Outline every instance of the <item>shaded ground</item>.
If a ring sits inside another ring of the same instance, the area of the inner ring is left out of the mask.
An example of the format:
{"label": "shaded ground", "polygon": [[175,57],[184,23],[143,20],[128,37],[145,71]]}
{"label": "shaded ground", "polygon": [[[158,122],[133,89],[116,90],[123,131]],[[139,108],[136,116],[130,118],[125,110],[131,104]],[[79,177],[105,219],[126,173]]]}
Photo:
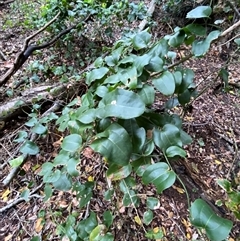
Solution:
{"label": "shaded ground", "polygon": [[[186,159],[176,161],[173,165],[176,172],[185,184],[189,192],[192,201],[199,197],[207,201],[219,215],[234,220],[234,226],[229,241],[240,240],[240,224],[225,206],[218,207],[215,202],[226,198],[224,191],[217,185],[216,180],[220,178],[232,179],[240,176],[240,155],[239,151],[240,135],[240,89],[235,85],[230,85],[228,91],[224,92],[224,86],[219,78],[214,80],[219,70],[234,53],[230,49],[213,47],[206,57],[201,59],[192,59],[184,64],[195,71],[195,79],[200,93],[210,82],[211,87],[192,103],[191,107],[185,114],[183,119],[185,129],[194,139],[193,143],[186,148],[188,155]],[[52,126],[49,132],[51,133],[47,138],[38,140],[38,144],[44,152],[35,157],[31,157],[23,167],[22,171],[7,188],[1,187],[0,208],[20,197],[20,193],[27,187],[33,192],[33,196],[29,202],[22,202],[15,205],[11,208],[0,214],[0,240],[28,240],[35,235],[41,234],[44,240],[58,240],[58,236],[54,231],[58,223],[66,218],[69,212],[75,210],[79,212],[79,218],[85,218],[92,209],[101,218],[103,211],[110,209],[115,216],[115,222],[111,231],[115,236],[115,240],[147,240],[143,236],[144,230],[134,222],[135,212],[133,207],[125,208],[121,205],[122,194],[117,192],[114,198],[117,207],[104,200],[103,193],[108,189],[103,172],[105,168],[100,156],[87,149],[83,153],[82,173],[81,180],[86,180],[91,176],[98,180],[98,185],[94,192],[95,196],[86,210],[78,210],[78,204],[73,193],[56,192],[49,202],[45,203],[42,200],[43,191],[41,178],[37,175],[39,171],[38,167],[43,163],[52,159],[59,150],[59,141],[61,137],[56,127]],[[161,227],[165,235],[164,240],[202,240],[202,236],[190,225],[186,197],[182,190],[180,183],[176,182],[174,186],[158,196],[161,205],[154,211],[155,217],[151,227]],[[6,161],[18,151],[19,146],[11,141],[17,136],[18,130],[28,130],[24,125],[26,119],[11,120],[0,134],[0,176],[2,181],[11,169]],[[9,55],[8,60],[18,51],[25,36],[24,33],[19,39],[20,29],[0,30],[0,49]],[[240,84],[240,70],[239,58],[229,66],[230,83]],[[159,37],[171,31],[157,14],[154,19],[157,23],[153,33]],[[140,184],[137,187],[139,193],[157,196],[155,190],[152,186],[145,187]],[[142,196],[141,201],[142,205],[138,209],[140,216],[145,212],[145,200]],[[0,75],[6,70],[7,62],[1,60]],[[163,102],[160,95],[156,100],[155,106],[161,106]],[[187,55],[187,48],[179,52],[182,56]],[[6,14],[7,10],[0,10],[0,15]],[[24,73],[24,67],[16,77]],[[176,108],[176,112],[182,111]]]}

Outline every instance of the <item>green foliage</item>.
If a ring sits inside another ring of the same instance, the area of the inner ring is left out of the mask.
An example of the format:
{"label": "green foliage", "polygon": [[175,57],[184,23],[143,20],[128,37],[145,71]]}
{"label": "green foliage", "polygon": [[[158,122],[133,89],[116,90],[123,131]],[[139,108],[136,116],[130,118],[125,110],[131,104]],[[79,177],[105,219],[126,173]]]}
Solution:
{"label": "green foliage", "polygon": [[[45,200],[49,199],[55,189],[65,191],[70,190],[76,194],[80,209],[85,208],[91,202],[97,182],[81,179],[80,167],[82,163],[80,152],[87,146],[100,153],[107,168],[106,175],[111,184],[104,196],[106,200],[112,201],[116,189],[122,193],[122,202],[125,207],[132,205],[137,208],[140,204],[140,200],[136,187],[136,178],[141,179],[144,185],[154,184],[156,191],[160,193],[172,186],[176,179],[176,174],[171,166],[171,158],[185,157],[184,145],[191,144],[191,137],[183,130],[181,117],[168,111],[178,105],[185,107],[195,95],[194,73],[191,69],[182,67],[180,63],[173,65],[174,57],[178,54],[173,50],[183,44],[192,45],[192,56],[201,57],[209,50],[211,42],[219,36],[219,31],[213,31],[206,36],[206,32],[201,25],[191,24],[185,27],[175,29],[173,35],[169,35],[155,42],[151,42],[151,35],[147,30],[138,33],[130,34],[116,42],[111,52],[107,56],[96,59],[93,69],[81,76],[88,88],[88,92],[81,97],[81,105],[77,105],[78,99],[74,100],[64,108],[60,117],[52,116],[39,120],[34,116],[25,124],[32,128],[32,132],[41,135],[47,134],[47,123],[55,120],[60,132],[68,133],[62,142],[60,151],[54,159],[43,164],[40,173],[45,184]],[[61,237],[66,236],[71,240],[114,240],[113,234],[110,233],[110,228],[114,220],[114,216],[108,209],[102,217],[98,217],[92,211],[86,219],[80,220],[73,215],[69,215],[65,221],[58,225],[57,232]],[[100,17],[99,21],[105,23],[105,18],[116,4],[122,4],[119,11],[114,9],[113,13],[120,14],[128,1],[113,2],[105,1],[80,1],[74,2],[50,0],[43,7],[43,18],[53,15],[60,10],[64,19],[64,15],[69,19],[74,16],[84,17],[93,13]],[[190,208],[192,224],[200,228],[204,228],[208,237],[213,240],[220,240],[215,228],[221,228],[221,239],[228,235],[232,225],[230,221],[218,217],[203,200],[196,200]],[[159,205],[158,200],[154,197],[147,197],[146,206],[142,223],[150,226],[154,215],[152,210]],[[16,140],[16,142],[25,141],[20,150],[23,154],[35,155],[40,151],[36,144],[25,140],[26,136],[22,132]],[[165,113],[159,113],[151,106],[154,102],[156,95],[161,95],[168,99],[165,104]],[[163,237],[162,229],[151,229],[144,234],[151,239],[159,239]],[[198,17],[209,17],[209,8],[198,8],[193,13],[197,11]],[[154,157],[154,148],[159,149],[162,154],[158,158]],[[12,160],[13,165],[18,165],[19,160]],[[56,73],[61,73],[62,69],[56,69]]]}
{"label": "green foliage", "polygon": [[227,200],[225,201],[225,205],[232,211],[238,220],[240,220],[240,192],[236,190],[233,188],[231,183],[227,180],[222,179],[224,180],[219,180],[217,181],[218,185],[219,185],[226,191],[227,195]]}
{"label": "green foliage", "polygon": [[207,204],[206,202],[200,199],[197,199],[191,206],[190,212],[190,216],[192,224],[200,228],[204,228],[209,239],[213,241],[219,241],[224,240],[228,236],[231,229],[233,225],[231,221],[222,218],[216,215],[213,211]]}

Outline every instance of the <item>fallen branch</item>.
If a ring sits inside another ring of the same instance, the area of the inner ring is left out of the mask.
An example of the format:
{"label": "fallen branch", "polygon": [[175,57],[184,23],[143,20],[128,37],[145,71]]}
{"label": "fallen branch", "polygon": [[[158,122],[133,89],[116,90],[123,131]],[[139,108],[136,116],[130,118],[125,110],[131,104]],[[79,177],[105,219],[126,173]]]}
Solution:
{"label": "fallen branch", "polygon": [[[32,45],[28,46],[30,40],[40,33],[53,23],[58,17],[60,13],[60,11],[56,16],[43,27],[39,30],[34,33],[30,36],[25,39],[23,47],[20,53],[16,57],[12,67],[1,77],[0,82],[0,86],[4,85],[18,69],[22,66],[29,56],[28,53],[29,53],[28,48],[29,46],[31,50],[31,46]],[[31,53],[35,50],[29,52],[31,52]]]}

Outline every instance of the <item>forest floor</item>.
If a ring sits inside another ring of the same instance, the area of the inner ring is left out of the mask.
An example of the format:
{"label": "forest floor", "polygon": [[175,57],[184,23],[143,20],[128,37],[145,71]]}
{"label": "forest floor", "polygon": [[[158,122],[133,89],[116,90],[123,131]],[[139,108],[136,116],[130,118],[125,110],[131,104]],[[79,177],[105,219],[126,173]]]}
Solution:
{"label": "forest floor", "polygon": [[[176,161],[173,165],[175,171],[185,184],[190,196],[191,202],[200,197],[211,206],[217,214],[234,222],[234,226],[228,241],[240,241],[240,224],[229,209],[223,204],[220,208],[216,203],[220,200],[224,203],[227,199],[227,195],[217,183],[218,179],[234,180],[237,189],[240,184],[240,67],[239,51],[237,54],[231,47],[222,46],[218,47],[219,43],[215,43],[204,58],[187,60],[183,65],[194,70],[195,78],[199,93],[209,86],[192,104],[190,108],[183,113],[184,130],[194,138],[192,144],[186,147],[187,158]],[[124,208],[119,206],[118,213],[103,197],[103,193],[107,188],[100,161],[101,157],[87,148],[83,154],[86,177],[91,176],[97,177],[99,186],[95,191],[95,197],[91,203],[88,210],[78,210],[76,199],[73,193],[56,192],[48,202],[42,202],[43,190],[41,177],[37,175],[41,164],[55,156],[59,147],[57,143],[60,137],[54,125],[49,136],[38,139],[38,144],[44,152],[36,156],[32,156],[24,165],[21,171],[7,187],[0,186],[0,208],[19,199],[22,191],[28,187],[34,196],[28,201],[17,202],[8,209],[0,213],[0,240],[27,240],[36,235],[41,235],[43,240],[59,240],[55,230],[58,222],[64,219],[70,211],[77,210],[82,217],[91,210],[100,215],[106,210],[115,210],[116,215],[113,227],[111,231],[115,236],[115,240],[148,240],[143,236],[144,230],[134,221],[135,213],[134,207]],[[164,234],[163,240],[203,240],[203,236],[190,224],[186,195],[180,183],[176,182],[173,187],[166,190],[160,195],[156,195],[155,191],[152,186],[145,186],[138,184],[138,192],[153,194],[159,198],[160,206],[154,211],[155,217],[151,227],[161,227]],[[20,49],[24,40],[32,32],[19,25],[10,26],[10,21],[16,22],[16,18],[21,17],[9,7],[0,7],[0,49],[7,57],[6,61],[0,59],[0,77],[11,66],[16,54]],[[7,161],[17,154],[19,146],[13,142],[19,130],[28,130],[25,124],[27,116],[16,119],[10,120],[0,130],[0,182],[7,176],[11,169]],[[157,6],[152,19],[157,23],[151,32],[155,38],[159,38],[173,31],[160,15],[161,10]],[[44,62],[48,55],[50,50],[44,50],[42,55],[33,56],[12,79],[16,80],[29,76],[28,63],[41,57],[40,61]],[[217,76],[222,66],[228,66],[230,84],[227,88],[221,79]],[[180,50],[178,54],[182,57],[188,55],[188,47]],[[163,101],[160,95],[153,106],[162,107]],[[11,83],[0,90],[2,93],[11,89]],[[0,104],[10,99],[0,95]],[[144,213],[144,205],[138,207],[139,214]],[[23,86],[19,90],[14,95],[21,93]],[[120,196],[114,201],[119,202]],[[175,112],[181,111],[176,107]]]}

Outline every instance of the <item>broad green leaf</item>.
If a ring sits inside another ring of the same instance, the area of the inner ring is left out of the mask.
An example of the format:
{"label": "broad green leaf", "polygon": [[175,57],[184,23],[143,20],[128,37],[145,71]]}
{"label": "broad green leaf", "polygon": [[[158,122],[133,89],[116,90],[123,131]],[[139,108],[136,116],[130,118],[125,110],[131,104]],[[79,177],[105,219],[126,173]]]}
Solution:
{"label": "broad green leaf", "polygon": [[139,50],[143,48],[146,48],[147,47],[149,43],[151,38],[151,33],[150,35],[147,31],[143,31],[141,32],[136,34],[133,39],[132,42],[133,40],[133,45],[134,49]]}
{"label": "broad green leaf", "polygon": [[103,236],[104,232],[105,234],[106,226],[102,224],[99,225],[93,229],[91,233],[90,232],[89,241],[94,241],[101,240],[101,236]]}
{"label": "broad green leaf", "polygon": [[220,34],[220,31],[216,30],[209,33],[209,34],[205,40],[197,41],[199,40],[194,41],[192,47],[192,51],[194,55],[194,56],[199,57],[204,56],[206,54],[210,47],[211,42],[216,39],[217,39]]}
{"label": "broad green leaf", "polygon": [[163,65],[164,63],[162,59],[158,56],[155,56],[151,58],[149,64],[145,67],[148,71],[153,72],[159,72],[163,70]]}
{"label": "broad green leaf", "polygon": [[122,89],[117,89],[113,91],[106,94],[100,103],[101,108],[99,107],[96,112],[96,116],[97,116],[102,119],[108,117],[115,117],[125,119],[135,118],[135,117],[139,116],[144,113],[145,108],[145,104],[137,94],[131,91],[126,90]]}
{"label": "broad green leaf", "polygon": [[135,56],[134,63],[132,64],[136,67],[137,71],[138,77],[142,75],[143,71],[145,66],[148,65],[152,57],[150,54],[145,54],[141,56]]}
{"label": "broad green leaf", "polygon": [[186,156],[186,152],[181,148],[177,146],[169,146],[171,147],[167,148],[166,153],[167,157],[171,157],[178,156],[185,158]]}
{"label": "broad green leaf", "polygon": [[149,140],[148,142],[147,140],[143,147],[142,154],[143,156],[147,156],[151,155],[154,150],[155,146],[154,142],[153,140]]}
{"label": "broad green leaf", "polygon": [[187,88],[184,92],[179,94],[178,96],[178,100],[180,104],[184,106],[185,104],[189,103],[191,98],[191,94],[189,90]]}
{"label": "broad green leaf", "polygon": [[49,175],[52,171],[52,170],[54,167],[54,165],[50,162],[45,162],[42,166],[42,168],[39,174],[39,175],[44,176],[45,175]]}
{"label": "broad green leaf", "polygon": [[11,167],[15,168],[13,167],[17,167],[21,165],[24,159],[22,155],[18,157],[9,161],[9,162],[11,166]]}
{"label": "broad green leaf", "polygon": [[209,6],[199,6],[189,12],[187,14],[186,18],[207,18],[211,15],[212,11],[211,7]]}
{"label": "broad green leaf", "polygon": [[102,134],[106,137],[101,137],[97,139],[90,145],[92,149],[96,152],[98,152],[105,157],[110,164],[114,163],[118,165],[123,166],[127,165],[129,162],[130,156],[132,152],[132,146],[130,138],[128,134],[124,128],[119,125],[115,123],[112,123]]}
{"label": "broad green leaf", "polygon": [[180,86],[179,84],[179,80],[177,81],[178,80],[176,79],[181,77],[177,77],[179,74],[174,75],[176,83],[177,82],[178,82],[178,84],[176,84],[176,90],[175,92],[179,94],[180,94],[186,91],[193,83],[194,74],[193,70],[189,69],[184,69],[182,72],[182,78]]}
{"label": "broad green leaf", "polygon": [[171,170],[167,164],[163,162],[159,162],[148,166],[143,174],[142,179],[144,184],[147,184],[152,183],[156,186],[158,194],[159,193],[160,193],[164,190],[172,186],[175,181],[176,177],[176,174]]}
{"label": "broad green leaf", "polygon": [[119,59],[121,55],[123,48],[124,47],[119,47],[118,49],[114,50],[110,56],[106,56],[105,58],[105,62],[106,62],[108,66],[113,66],[118,65]]}
{"label": "broad green leaf", "polygon": [[133,148],[133,152],[138,153],[139,153],[143,150],[142,149],[144,146],[146,138],[146,132],[144,128],[138,128],[137,130],[136,128],[132,137]]}
{"label": "broad green leaf", "polygon": [[25,141],[28,135],[26,131],[19,131],[18,136],[19,137],[13,140],[13,142],[15,142],[19,143],[24,141],[24,139]]}
{"label": "broad green leaf", "polygon": [[132,166],[130,164],[125,166],[120,167],[114,164],[112,165],[111,165],[107,171],[107,176],[110,180],[114,181],[121,180],[127,177],[131,174],[132,168]]}
{"label": "broad green leaf", "polygon": [[112,213],[108,210],[104,212],[103,215],[104,223],[108,229],[112,224],[113,220],[114,219]]}
{"label": "broad green leaf", "polygon": [[153,82],[154,85],[162,94],[167,95],[172,95],[174,93],[175,89],[175,81],[174,77],[172,73],[168,71],[166,71],[159,77],[154,79]]}
{"label": "broad green leaf", "polygon": [[75,176],[75,177],[80,175],[79,171],[76,169],[76,167],[79,163],[79,160],[76,158],[72,158],[68,160],[67,165],[67,171],[69,175],[74,176]]}
{"label": "broad green leaf", "polygon": [[185,131],[181,130],[180,129],[180,134],[181,140],[183,145],[187,145],[192,143],[192,139],[190,135],[188,135]]}
{"label": "broad green leaf", "polygon": [[205,36],[206,34],[206,30],[208,29],[199,24],[191,23],[193,24],[190,24],[185,27],[184,26],[184,30],[186,29],[192,33],[199,36]]}
{"label": "broad green leaf", "polygon": [[153,56],[157,56],[161,58],[165,58],[166,54],[167,56],[168,48],[168,43],[166,39],[162,39],[151,49],[150,50],[148,54]]}
{"label": "broad green leaf", "polygon": [[33,142],[31,141],[27,141],[21,146],[20,151],[21,153],[31,155],[35,155],[39,153],[39,149],[37,145]]}
{"label": "broad green leaf", "polygon": [[84,240],[85,239],[89,240],[89,235],[96,226],[98,225],[96,215],[94,212],[90,212],[90,216],[86,219],[81,221],[77,224],[76,230],[78,234],[78,237]]}
{"label": "broad green leaf", "polygon": [[147,210],[149,211],[144,212],[143,218],[143,222],[147,225],[148,225],[152,222],[153,218],[153,212],[151,210]]}
{"label": "broad green leaf", "polygon": [[174,125],[170,124],[166,124],[162,129],[163,130],[154,129],[153,134],[153,139],[156,145],[160,148],[165,152],[167,148],[171,147],[172,146],[177,146],[181,147],[182,145],[181,137],[180,136],[180,132],[178,128]]}
{"label": "broad green leaf", "polygon": [[95,109],[89,109],[83,113],[78,119],[81,123],[88,124],[94,121],[96,117],[95,115],[96,111]]}
{"label": "broad green leaf", "polygon": [[86,84],[89,85],[94,81],[100,79],[104,77],[109,70],[109,69],[105,67],[101,67],[97,69],[95,69],[93,70],[88,73],[87,72],[86,80]]}
{"label": "broad green leaf", "polygon": [[67,165],[68,160],[69,162],[70,156],[69,152],[63,150],[62,149],[59,153],[54,159],[53,163],[55,167],[59,165]]}
{"label": "broad green leaf", "polygon": [[146,204],[148,208],[154,210],[158,208],[159,208],[160,204],[159,199],[154,197],[148,197],[147,200]]}
{"label": "broad green leaf", "polygon": [[135,66],[131,66],[131,67],[124,69],[119,72],[119,80],[125,85],[129,87],[134,89],[135,87],[136,89],[137,83],[137,70]]}
{"label": "broad green leaf", "polygon": [[155,91],[153,87],[152,86],[145,84],[147,85],[143,85],[142,89],[138,92],[138,94],[142,100],[145,104],[145,105],[149,105],[153,104],[153,103],[155,99]]}
{"label": "broad green leaf", "polygon": [[40,135],[42,134],[46,134],[47,132],[47,128],[43,125],[41,123],[37,123],[37,125],[36,123],[32,129],[32,132]]}
{"label": "broad green leaf", "polygon": [[125,193],[123,199],[123,204],[124,206],[128,206],[132,204],[136,206],[136,208],[139,204],[140,199],[139,198],[136,194],[135,191],[131,190],[127,190],[129,191]]}
{"label": "broad green leaf", "polygon": [[82,139],[80,135],[76,134],[71,134],[73,135],[70,135],[64,138],[64,139],[61,146],[63,150],[71,152],[75,152],[81,147],[82,143]]}
{"label": "broad green leaf", "polygon": [[181,29],[178,31],[173,35],[169,38],[168,44],[172,47],[177,47],[181,45],[184,41],[185,37],[185,31]]}
{"label": "broad green leaf", "polygon": [[38,121],[36,117],[34,117],[32,118],[25,123],[26,126],[31,127],[32,127],[38,123]]}
{"label": "broad green leaf", "polygon": [[109,92],[108,88],[105,86],[99,86],[96,91],[95,94],[102,98],[103,97]]}
{"label": "broad green leaf", "polygon": [[61,174],[58,180],[52,183],[55,188],[62,191],[69,191],[72,187],[72,182],[70,178],[65,174],[61,173]]}
{"label": "broad green leaf", "polygon": [[205,201],[201,199],[196,199],[192,204],[190,208],[190,219],[192,224],[197,227],[205,229],[207,235],[210,240],[215,241],[220,241],[226,239],[230,232],[233,225],[231,221],[218,216],[215,213]]}
{"label": "broad green leaf", "polygon": [[59,179],[61,175],[61,171],[60,170],[57,170],[49,172],[43,176],[43,182],[46,183],[50,183],[55,182]]}

